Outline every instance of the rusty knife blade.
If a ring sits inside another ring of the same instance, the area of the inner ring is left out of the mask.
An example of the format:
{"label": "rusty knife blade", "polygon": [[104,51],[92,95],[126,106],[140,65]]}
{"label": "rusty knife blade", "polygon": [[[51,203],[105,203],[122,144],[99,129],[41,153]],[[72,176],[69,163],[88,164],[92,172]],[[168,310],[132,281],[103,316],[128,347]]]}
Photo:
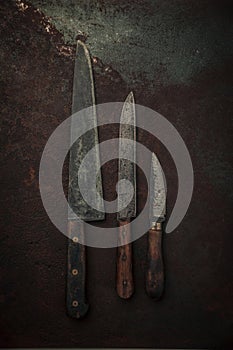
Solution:
{"label": "rusty knife blade", "polygon": [[[119,161],[118,176],[118,180],[128,180],[131,184],[133,188],[134,193],[132,199],[128,205],[124,207],[124,203],[127,203],[127,199],[129,190],[129,185],[126,183],[122,183],[120,186],[118,196],[118,220],[129,219],[136,216],[136,125],[135,104],[134,97],[132,92],[130,92],[126,99],[124,103],[120,120],[119,147]],[[128,155],[133,161],[123,158]],[[133,143],[129,144],[126,139],[133,141]]]}
{"label": "rusty knife blade", "polygon": [[[70,206],[78,217],[85,221],[104,220],[105,215],[104,211],[102,181],[100,169],[99,145],[97,126],[95,101],[93,77],[90,55],[84,43],[78,41],[76,54],[73,87],[72,114],[82,110],[88,107],[92,107],[87,111],[83,110],[82,115],[86,116],[77,121],[76,117],[72,116],[71,127],[71,140],[73,140],[75,136],[75,128],[82,127],[81,122],[93,128],[92,129],[80,137],[73,145],[70,150],[69,175],[69,182],[68,201]],[[85,155],[95,146],[97,146],[91,157],[91,171],[82,172],[80,176],[82,176],[82,182],[86,184],[85,190],[87,191],[93,205],[89,205],[83,198],[79,185],[78,172],[82,161]],[[76,217],[69,209],[68,214],[68,219],[75,219]],[[93,176],[97,174],[96,182],[93,182]]]}
{"label": "rusty knife blade", "polygon": [[151,163],[150,186],[150,191],[149,189],[150,197],[150,218],[151,226],[152,228],[154,222],[162,222],[165,220],[166,210],[166,184],[164,174],[160,163],[155,153],[152,153]]}

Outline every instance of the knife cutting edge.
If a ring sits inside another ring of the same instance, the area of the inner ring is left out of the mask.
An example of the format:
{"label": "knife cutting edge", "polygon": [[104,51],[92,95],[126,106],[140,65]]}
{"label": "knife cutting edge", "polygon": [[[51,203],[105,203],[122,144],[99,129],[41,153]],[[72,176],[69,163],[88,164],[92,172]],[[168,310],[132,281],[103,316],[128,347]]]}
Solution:
{"label": "knife cutting edge", "polygon": [[[135,163],[136,153],[136,142],[131,143],[130,145],[124,140],[127,139],[136,141],[136,129],[135,125],[136,121],[135,110],[135,105],[133,93],[131,92],[127,97],[123,106],[120,122],[119,145],[119,159],[118,180],[128,180],[134,188],[133,196],[129,204],[121,210],[121,205],[125,200],[125,195],[128,191],[127,184],[121,190],[118,195],[118,205],[119,239],[119,245],[117,251],[117,264],[116,287],[118,295],[124,299],[130,298],[134,291],[134,287],[132,265],[132,243],[127,243],[130,236],[130,219],[136,216],[136,167]],[[130,153],[134,162],[124,158],[125,155]]]}
{"label": "knife cutting edge", "polygon": [[[94,199],[93,208],[86,203],[80,191],[78,181],[78,171],[85,154],[98,144],[98,137],[94,91],[94,87],[91,62],[88,50],[82,42],[78,40],[75,62],[73,85],[72,110],[71,133],[71,140],[75,138],[75,128],[79,127],[81,123],[88,123],[87,125],[93,128],[88,132],[75,141],[70,150],[68,202],[69,203],[68,216],[68,262],[67,285],[67,311],[69,316],[76,318],[82,318],[87,312],[89,307],[86,298],[86,249],[84,244],[80,244],[79,241],[85,242],[85,221],[91,221],[104,220],[105,216],[104,211],[102,184],[100,169],[99,149],[96,146],[96,151],[93,155],[91,166],[94,172],[87,172],[83,174],[88,190],[93,192],[92,198]],[[88,178],[97,173],[99,174],[97,178],[95,188],[90,187]],[[91,106],[91,108],[82,112],[85,117],[78,120],[72,114]],[[101,196],[95,196],[96,190]]]}
{"label": "knife cutting edge", "polygon": [[164,288],[164,268],[162,252],[162,224],[165,219],[166,209],[166,194],[165,181],[160,163],[158,159],[154,153],[152,153],[151,163],[150,186],[149,192],[150,198],[150,229],[148,233],[148,264],[146,274],[146,288],[147,294],[151,297],[155,299],[159,299],[162,295]]}

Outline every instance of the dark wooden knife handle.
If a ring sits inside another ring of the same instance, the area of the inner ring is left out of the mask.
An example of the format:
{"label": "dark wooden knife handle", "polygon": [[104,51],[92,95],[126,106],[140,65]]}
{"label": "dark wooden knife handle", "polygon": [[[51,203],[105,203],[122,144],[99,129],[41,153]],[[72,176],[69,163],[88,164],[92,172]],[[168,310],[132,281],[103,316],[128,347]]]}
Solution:
{"label": "dark wooden knife handle", "polygon": [[67,283],[67,311],[69,316],[78,319],[83,317],[87,312],[89,307],[86,301],[86,246],[77,242],[84,237],[84,224],[75,220],[69,220],[68,223],[68,232],[69,236],[68,247],[68,260]]}
{"label": "dark wooden knife handle", "polygon": [[120,244],[124,244],[124,245],[117,247],[117,267],[116,286],[117,292],[120,297],[124,299],[127,299],[131,297],[134,291],[133,275],[132,268],[132,244],[125,244],[127,242],[127,237],[130,237],[130,225],[126,225],[131,221],[119,221],[119,240]]}
{"label": "dark wooden knife handle", "polygon": [[146,288],[147,294],[151,297],[155,299],[159,299],[162,295],[164,288],[164,268],[162,252],[162,223],[156,223],[154,227],[148,231],[148,264],[146,274]]}

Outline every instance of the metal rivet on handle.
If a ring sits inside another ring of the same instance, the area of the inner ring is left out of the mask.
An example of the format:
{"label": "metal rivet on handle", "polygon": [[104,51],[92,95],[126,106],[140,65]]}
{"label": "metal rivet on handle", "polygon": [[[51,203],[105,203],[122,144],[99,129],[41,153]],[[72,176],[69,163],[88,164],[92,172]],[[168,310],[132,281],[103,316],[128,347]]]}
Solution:
{"label": "metal rivet on handle", "polygon": [[76,236],[72,238],[72,240],[74,243],[78,243],[78,236],[77,238]]}
{"label": "metal rivet on handle", "polygon": [[122,260],[125,261],[127,260],[127,257],[125,253],[122,255]]}
{"label": "metal rivet on handle", "polygon": [[73,308],[74,307],[77,307],[78,305],[78,301],[74,300],[72,303]]}
{"label": "metal rivet on handle", "polygon": [[77,275],[78,274],[78,270],[77,269],[73,269],[72,272],[73,275]]}

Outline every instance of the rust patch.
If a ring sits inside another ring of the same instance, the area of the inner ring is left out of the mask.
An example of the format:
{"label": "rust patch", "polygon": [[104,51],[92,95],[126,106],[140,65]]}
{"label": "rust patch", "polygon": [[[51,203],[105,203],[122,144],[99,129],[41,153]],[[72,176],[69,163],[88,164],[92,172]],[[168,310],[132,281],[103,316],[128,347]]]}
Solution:
{"label": "rust patch", "polygon": [[34,182],[36,175],[35,169],[34,168],[30,166],[28,175],[30,176],[28,178],[24,180],[24,184],[27,186],[31,186]]}

